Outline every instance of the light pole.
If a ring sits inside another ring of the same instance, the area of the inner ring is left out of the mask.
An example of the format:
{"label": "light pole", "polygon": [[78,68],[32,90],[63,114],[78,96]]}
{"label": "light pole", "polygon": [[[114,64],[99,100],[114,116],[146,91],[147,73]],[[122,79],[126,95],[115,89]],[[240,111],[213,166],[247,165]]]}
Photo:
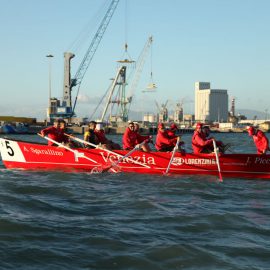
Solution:
{"label": "light pole", "polygon": [[51,99],[51,60],[54,56],[50,54],[45,56],[49,59],[49,103]]}

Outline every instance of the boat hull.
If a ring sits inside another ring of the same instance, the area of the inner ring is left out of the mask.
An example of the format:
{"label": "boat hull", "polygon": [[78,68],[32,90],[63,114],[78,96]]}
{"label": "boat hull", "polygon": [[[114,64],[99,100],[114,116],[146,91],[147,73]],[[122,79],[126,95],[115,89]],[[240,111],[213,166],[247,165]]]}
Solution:
{"label": "boat hull", "polygon": [[[110,153],[101,149],[86,149],[84,148],[68,150],[61,147],[49,146],[42,144],[12,140],[0,138],[0,149],[3,163],[6,168],[13,169],[40,170],[84,171],[103,170],[109,167],[114,163],[119,161],[128,151],[121,150]],[[270,179],[270,155],[244,154],[220,154],[219,159],[222,176],[225,177],[260,179]],[[124,172],[151,174],[164,174],[170,161],[172,152],[153,152],[147,153],[140,151],[135,151],[128,158],[121,160],[117,165],[117,170]],[[197,155],[188,153],[186,154],[176,153],[170,167],[169,174],[210,175],[218,176],[218,169],[215,154],[203,154]]]}

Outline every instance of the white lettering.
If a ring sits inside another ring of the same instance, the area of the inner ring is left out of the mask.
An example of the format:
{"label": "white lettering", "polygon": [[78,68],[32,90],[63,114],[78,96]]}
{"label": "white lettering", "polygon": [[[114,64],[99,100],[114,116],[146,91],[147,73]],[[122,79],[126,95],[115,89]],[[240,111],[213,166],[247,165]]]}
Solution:
{"label": "white lettering", "polygon": [[153,157],[148,157],[147,160],[147,164],[148,164],[151,165],[149,164],[156,165],[155,161]]}
{"label": "white lettering", "polygon": [[[122,160],[121,163],[125,163],[132,164],[140,163],[144,165],[148,165],[153,164],[151,165],[156,165],[156,163],[154,157],[151,156],[147,157],[144,154],[141,158],[141,156],[128,157]],[[122,157],[120,156],[113,155],[109,153],[109,154],[102,152],[100,153],[104,161],[107,162],[109,161],[112,162],[112,163],[122,159]]]}
{"label": "white lettering", "polygon": [[30,146],[30,151],[35,154],[38,155],[51,155],[62,156],[64,155],[63,152],[59,151],[57,151],[49,149],[45,150],[46,149],[41,150],[43,149],[38,149],[31,147]]}
{"label": "white lettering", "polygon": [[214,159],[195,159],[179,158],[174,158],[172,164],[176,166],[179,166],[184,164],[189,165],[216,165],[216,160]]}
{"label": "white lettering", "polygon": [[101,155],[103,159],[107,164],[108,161],[110,156],[106,155],[105,157],[104,152],[100,152]]}
{"label": "white lettering", "polygon": [[270,164],[270,159],[263,158],[259,157],[256,157],[255,160],[255,162],[253,163],[258,164],[266,165]]}

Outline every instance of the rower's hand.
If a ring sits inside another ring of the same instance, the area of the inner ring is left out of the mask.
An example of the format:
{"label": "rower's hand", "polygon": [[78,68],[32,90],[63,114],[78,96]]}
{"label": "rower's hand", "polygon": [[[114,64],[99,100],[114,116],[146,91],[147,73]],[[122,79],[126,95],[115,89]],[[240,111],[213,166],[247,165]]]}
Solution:
{"label": "rower's hand", "polygon": [[154,137],[150,135],[148,139],[146,141],[147,143],[151,143],[154,144],[152,138]]}
{"label": "rower's hand", "polygon": [[63,147],[65,146],[64,142],[63,141],[62,143],[57,146],[61,148]]}

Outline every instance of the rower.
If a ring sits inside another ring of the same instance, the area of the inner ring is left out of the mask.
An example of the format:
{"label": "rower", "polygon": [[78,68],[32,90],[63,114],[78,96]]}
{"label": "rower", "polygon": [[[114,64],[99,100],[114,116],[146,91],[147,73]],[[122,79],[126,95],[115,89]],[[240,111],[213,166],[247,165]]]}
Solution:
{"label": "rower", "polygon": [[166,132],[168,132],[168,136],[172,138],[174,138],[176,135],[177,129],[178,131],[178,126],[174,123],[172,123],[169,130]]}
{"label": "rower", "polygon": [[102,127],[102,123],[97,123],[95,128],[94,131],[95,135],[97,139],[97,143],[102,145],[101,146],[101,147],[108,150],[120,150],[121,148],[121,146],[120,145],[116,143],[111,140],[107,139],[104,129]]}
{"label": "rower", "polygon": [[[65,121],[62,119],[55,119],[53,125],[41,130],[40,133],[42,137],[47,136],[51,139],[59,143],[64,143],[64,144],[68,143],[68,137],[64,134],[64,130],[65,129],[61,128],[61,124]],[[48,140],[48,145],[51,146],[57,146],[52,141]]]}
{"label": "rower", "polygon": [[[224,153],[230,146],[230,144],[226,144],[226,145],[221,141],[216,141],[216,145],[221,153]],[[202,128],[202,131],[205,137],[205,139],[214,139],[213,137],[209,137],[211,132],[210,127],[208,125],[204,125]],[[209,153],[214,152],[214,148],[212,143],[211,145],[208,145],[204,150],[203,149],[204,153]]]}
{"label": "rower", "polygon": [[207,153],[209,153],[209,148],[213,146],[213,138],[207,138],[204,132],[203,131],[203,124],[199,122],[196,125],[194,133],[192,139],[192,146],[194,154]]}
{"label": "rower", "polygon": [[[95,121],[90,121],[88,125],[88,129],[84,134],[84,140],[92,144],[93,144],[97,145],[98,143],[98,139],[94,132],[97,124]],[[85,147],[94,149],[96,147],[92,146],[91,146],[87,144],[85,144]]]}
{"label": "rower", "polygon": [[[125,150],[129,150],[133,149],[136,145],[141,143],[146,140],[148,140],[148,141],[152,139],[152,136],[143,136],[138,133],[135,129],[135,125],[134,122],[129,122],[129,124],[125,131],[122,141],[123,141],[123,149]],[[147,142],[146,143],[142,145],[141,149],[145,152],[149,152],[151,151],[149,146]]]}
{"label": "rower", "polygon": [[146,152],[150,152],[151,151],[149,145],[149,143],[152,143],[153,145],[152,136],[150,135],[142,135],[140,132],[140,126],[138,122],[134,122],[134,130],[136,134],[137,132],[137,138],[136,143],[139,144],[146,140],[147,140],[147,143],[145,145],[146,149],[147,147]]}
{"label": "rower", "polygon": [[[168,132],[165,128],[164,123],[159,123],[158,126],[158,132],[157,134],[155,148],[156,146],[157,151],[165,152],[169,151],[173,151],[174,148],[177,142],[178,136],[174,135],[174,136],[168,134]],[[185,143],[182,141],[180,141],[179,146],[183,145]],[[182,148],[181,152],[184,152]]]}
{"label": "rower", "polygon": [[247,128],[246,128],[250,137],[251,135],[253,139],[256,147],[257,149],[257,154],[263,155],[267,153],[268,150],[269,152],[269,143],[268,139],[264,133],[264,132],[252,126],[247,126]]}

